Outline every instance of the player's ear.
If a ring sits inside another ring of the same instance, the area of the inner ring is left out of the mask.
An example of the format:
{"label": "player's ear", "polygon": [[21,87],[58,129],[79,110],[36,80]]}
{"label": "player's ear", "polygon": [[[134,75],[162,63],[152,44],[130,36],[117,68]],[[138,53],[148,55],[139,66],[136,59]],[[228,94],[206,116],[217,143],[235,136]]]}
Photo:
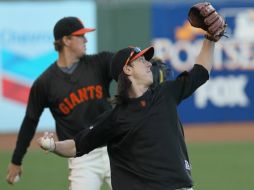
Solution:
{"label": "player's ear", "polygon": [[64,36],[62,39],[64,45],[68,46],[70,43],[70,36]]}
{"label": "player's ear", "polygon": [[129,65],[124,65],[123,70],[126,75],[131,75],[132,71],[133,68]]}

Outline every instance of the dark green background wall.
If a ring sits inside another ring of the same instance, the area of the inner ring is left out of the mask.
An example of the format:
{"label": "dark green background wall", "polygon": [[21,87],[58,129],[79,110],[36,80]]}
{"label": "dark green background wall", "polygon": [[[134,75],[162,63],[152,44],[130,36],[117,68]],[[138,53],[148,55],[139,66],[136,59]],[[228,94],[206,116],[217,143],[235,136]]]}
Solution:
{"label": "dark green background wall", "polygon": [[150,24],[151,10],[150,12],[151,5],[149,2],[123,3],[114,3],[114,4],[98,2],[97,5],[97,15],[98,49],[99,51],[106,50],[116,51],[129,45],[134,45],[143,48],[150,44],[150,34],[151,28]]}

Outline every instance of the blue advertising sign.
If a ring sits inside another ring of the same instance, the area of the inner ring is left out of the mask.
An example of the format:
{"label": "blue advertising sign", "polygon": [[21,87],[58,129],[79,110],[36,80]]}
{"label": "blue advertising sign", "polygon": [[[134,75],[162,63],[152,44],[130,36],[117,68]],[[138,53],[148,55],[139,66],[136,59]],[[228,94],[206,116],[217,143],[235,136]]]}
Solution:
{"label": "blue advertising sign", "polygon": [[[188,123],[244,121],[254,121],[254,92],[253,88],[254,84],[254,2],[250,3],[238,3],[227,2],[213,5],[217,11],[225,18],[228,25],[227,32],[229,38],[222,38],[216,45],[213,69],[210,76],[210,80],[202,86],[189,98],[182,103],[179,108],[179,112],[183,122]],[[156,50],[155,55],[169,64],[174,71],[176,75],[182,71],[191,69],[200,50],[204,33],[201,29],[191,27],[187,19],[188,10],[193,4],[176,4],[154,3],[152,7],[152,32],[153,44]]]}
{"label": "blue advertising sign", "polygon": [[[59,2],[22,2],[16,3],[0,2],[0,17],[2,18],[0,24],[0,109],[0,132],[16,132],[18,131],[24,116],[29,93],[32,83],[43,71],[57,59],[57,54],[54,49],[53,28],[56,22],[60,19],[67,16],[75,16],[80,18],[86,27],[87,26],[96,28],[96,4],[92,1],[80,1],[69,2],[65,1]],[[55,123],[47,108],[41,117],[38,130],[44,130],[54,129]],[[86,35],[89,42],[87,49],[87,53],[96,53],[97,49],[96,32]]]}

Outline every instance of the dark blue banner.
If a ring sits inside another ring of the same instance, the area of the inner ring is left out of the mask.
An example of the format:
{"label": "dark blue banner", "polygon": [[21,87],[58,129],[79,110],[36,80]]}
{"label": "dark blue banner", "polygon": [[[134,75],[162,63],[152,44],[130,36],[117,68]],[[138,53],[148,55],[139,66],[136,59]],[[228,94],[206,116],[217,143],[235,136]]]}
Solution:
{"label": "dark blue banner", "polygon": [[[228,25],[227,33],[230,38],[223,38],[216,44],[214,64],[210,79],[206,84],[201,87],[189,98],[182,103],[179,108],[180,116],[183,122],[188,123],[213,122],[244,121],[254,121],[254,2],[252,3],[229,3],[213,4],[217,11],[225,18]],[[200,29],[191,27],[187,19],[188,11],[192,4],[176,4],[154,3],[152,7],[152,33],[153,43],[156,50],[155,55],[168,63],[173,70],[176,76],[182,71],[191,69],[200,50],[202,43],[204,32]]]}

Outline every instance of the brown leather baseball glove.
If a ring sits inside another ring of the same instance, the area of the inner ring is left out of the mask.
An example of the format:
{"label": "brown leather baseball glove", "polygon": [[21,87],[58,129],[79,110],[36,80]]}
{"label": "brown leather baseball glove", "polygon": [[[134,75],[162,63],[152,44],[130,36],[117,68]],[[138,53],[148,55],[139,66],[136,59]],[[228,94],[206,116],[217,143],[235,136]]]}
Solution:
{"label": "brown leather baseball glove", "polygon": [[212,41],[218,42],[217,41],[224,35],[227,24],[226,24],[224,19],[218,14],[213,6],[208,2],[204,2],[196,4],[190,8],[188,15],[188,19],[190,23],[193,27],[200,28],[204,29],[208,34],[204,36]]}

